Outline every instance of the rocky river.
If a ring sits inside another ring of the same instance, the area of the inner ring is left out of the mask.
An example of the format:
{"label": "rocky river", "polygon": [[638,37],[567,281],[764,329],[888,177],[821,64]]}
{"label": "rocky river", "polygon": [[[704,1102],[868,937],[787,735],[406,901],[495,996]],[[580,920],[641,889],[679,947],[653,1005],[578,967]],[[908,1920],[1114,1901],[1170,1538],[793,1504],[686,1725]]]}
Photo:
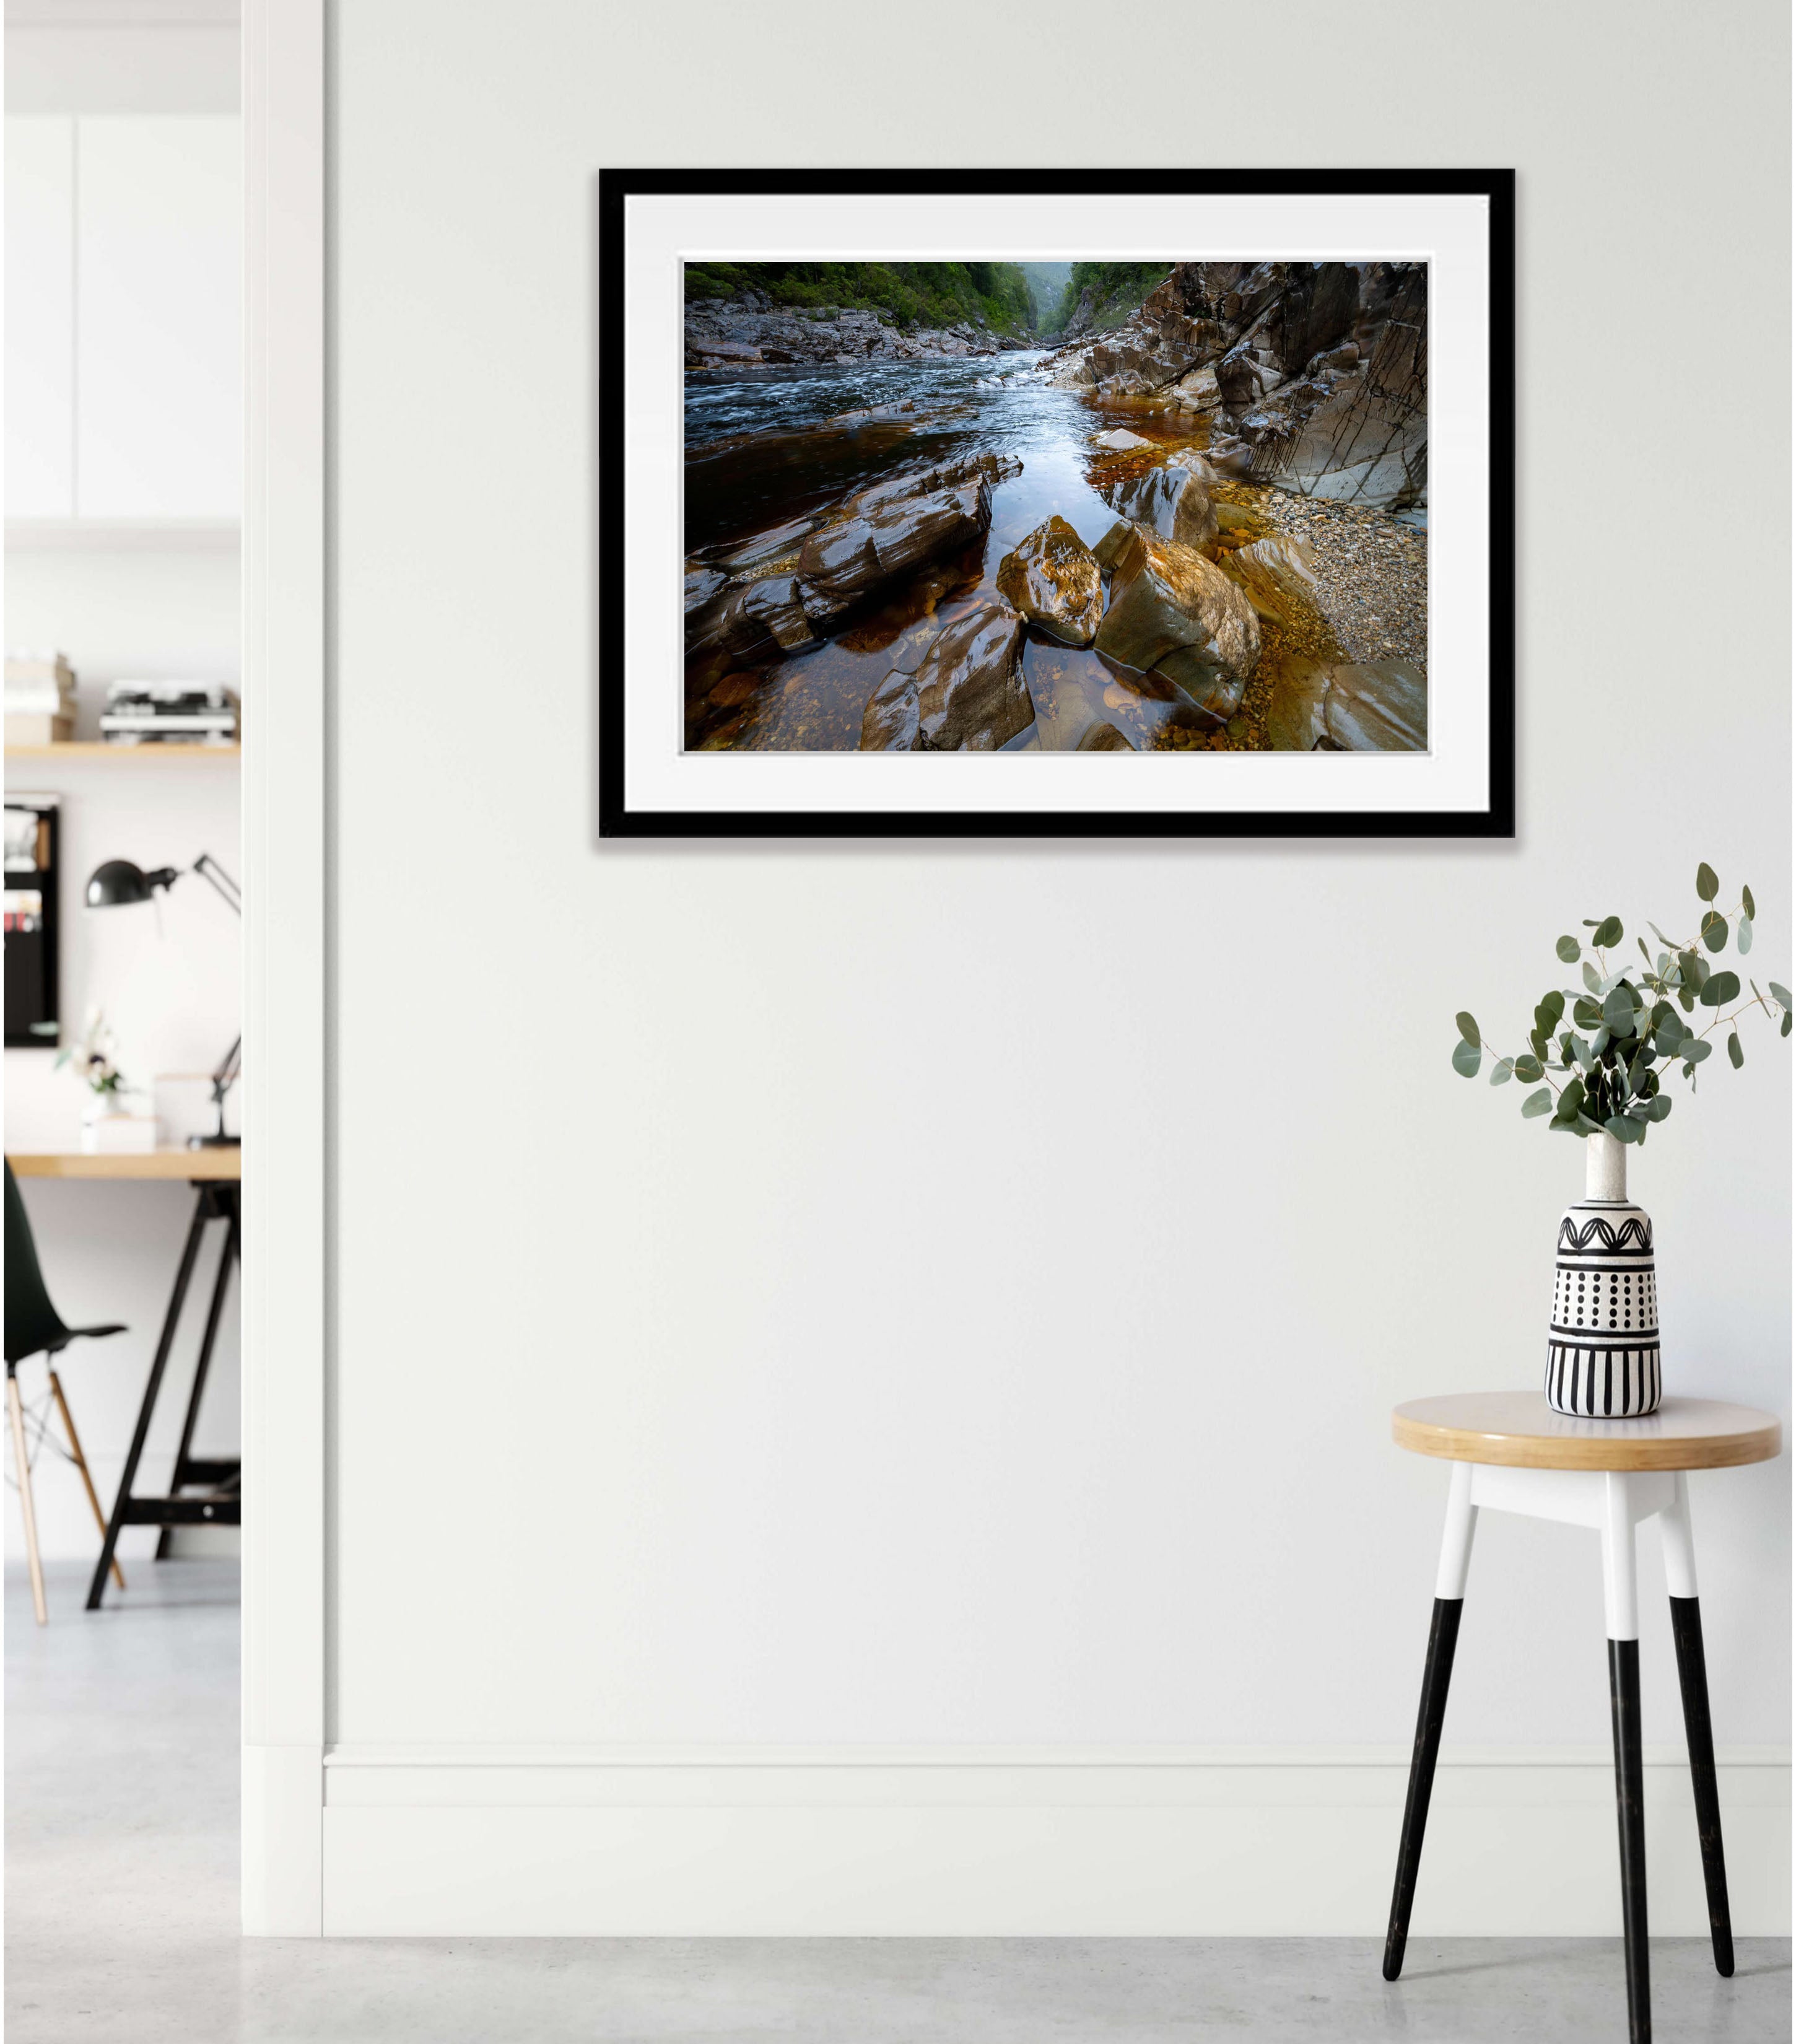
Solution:
{"label": "rocky river", "polygon": [[697,309],[688,317],[685,409],[686,745],[692,750],[1423,751],[1427,744],[1426,272],[1417,265],[1181,263],[1121,327],[1055,349],[1007,347],[976,326],[906,333],[874,312],[798,316],[761,304]]}

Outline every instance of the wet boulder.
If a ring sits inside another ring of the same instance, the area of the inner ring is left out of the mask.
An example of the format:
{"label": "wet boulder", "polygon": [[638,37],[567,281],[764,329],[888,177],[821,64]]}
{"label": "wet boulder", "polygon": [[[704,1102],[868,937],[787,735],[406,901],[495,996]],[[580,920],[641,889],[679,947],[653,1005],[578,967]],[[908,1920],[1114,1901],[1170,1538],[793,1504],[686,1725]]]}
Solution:
{"label": "wet boulder", "polygon": [[1000,563],[996,577],[997,590],[1025,619],[1057,640],[1072,646],[1087,646],[1094,637],[1103,613],[1103,595],[1099,563],[1071,524],[1057,513],[1034,530]]}
{"label": "wet boulder", "polygon": [[1125,428],[1115,428],[1095,436],[1093,445],[1110,451],[1123,451],[1150,447],[1153,444],[1146,439]]}
{"label": "wet boulder", "polygon": [[720,556],[716,566],[731,576],[737,577],[762,572],[777,565],[794,567],[803,543],[817,522],[814,517],[792,521],[758,534],[734,546],[730,552]]}
{"label": "wet boulder", "polygon": [[1093,550],[1094,557],[1103,574],[1111,575],[1128,550],[1134,536],[1134,526],[1128,519],[1119,519],[1100,539]]}
{"label": "wet boulder", "polygon": [[1321,617],[1320,590],[1310,565],[1311,549],[1306,541],[1284,537],[1263,538],[1229,554],[1221,564],[1225,573],[1240,584],[1258,617],[1276,624],[1314,629],[1326,622]]}
{"label": "wet boulder", "polygon": [[1268,737],[1275,749],[1345,751],[1421,751],[1427,750],[1426,680],[1419,670],[1406,663],[1289,663],[1278,678],[1265,717]]}
{"label": "wet boulder", "polygon": [[925,494],[895,498],[864,516],[854,516],[819,529],[806,540],[798,557],[798,574],[814,597],[809,606],[815,615],[819,597],[840,611],[892,578],[982,540],[990,524],[990,485],[982,478]]}
{"label": "wet boulder", "polygon": [[866,751],[909,751],[915,747],[919,724],[918,690],[915,674],[896,668],[888,674],[868,701],[864,711],[858,749]]}
{"label": "wet boulder", "polygon": [[1080,752],[1134,751],[1135,748],[1126,736],[1114,725],[1107,721],[1099,720],[1092,724],[1081,736],[1074,749]]}
{"label": "wet boulder", "polygon": [[1022,617],[1006,604],[996,602],[981,605],[943,629],[923,655],[914,677],[917,694],[919,748],[942,751],[994,751],[1033,724],[1035,711],[1019,663],[1025,628]]}
{"label": "wet boulder", "polygon": [[[746,635],[769,636],[783,652],[805,651],[816,642],[816,634],[803,601],[803,594],[796,578],[790,574],[760,578],[741,588],[739,597],[740,630]],[[731,646],[732,651],[747,651],[749,647]]]}
{"label": "wet boulder", "polygon": [[[1096,640],[1096,651],[1122,666],[1146,674],[1180,649],[1192,649],[1183,666],[1188,672],[1201,668],[1243,690],[1258,659],[1260,637],[1257,620],[1241,589],[1195,549],[1135,526],[1121,547],[1111,575],[1110,602]],[[1172,678],[1191,694],[1188,685],[1176,674]]]}
{"label": "wet boulder", "polygon": [[685,643],[689,650],[695,650],[711,640],[729,585],[727,577],[717,569],[700,563],[688,561],[685,572],[684,597]]}
{"label": "wet boulder", "polygon": [[1176,385],[1173,394],[1182,407],[1203,411],[1216,407],[1222,400],[1215,368],[1207,364],[1188,372]]}
{"label": "wet boulder", "polygon": [[1125,518],[1190,547],[1200,547],[1215,539],[1219,528],[1204,479],[1209,471],[1201,455],[1180,455],[1146,473],[1119,481],[1105,491],[1107,500]]}

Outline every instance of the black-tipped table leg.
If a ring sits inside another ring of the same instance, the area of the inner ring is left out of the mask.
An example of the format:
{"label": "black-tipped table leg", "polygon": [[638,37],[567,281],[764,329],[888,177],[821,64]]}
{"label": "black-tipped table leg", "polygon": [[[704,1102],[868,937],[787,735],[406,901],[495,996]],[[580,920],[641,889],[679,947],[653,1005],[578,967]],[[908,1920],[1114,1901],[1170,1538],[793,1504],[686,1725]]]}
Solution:
{"label": "black-tipped table leg", "polygon": [[1402,1969],[1464,1599],[1436,1597],[1433,1610],[1383,1968],[1385,1980],[1396,1981]]}
{"label": "black-tipped table leg", "polygon": [[1611,1639],[1608,1650],[1622,1896],[1626,1984],[1630,2044],[1652,2044],[1638,1649],[1637,1640]]}
{"label": "black-tipped table leg", "polygon": [[1723,1977],[1733,1975],[1734,1958],[1698,1598],[1673,1596],[1669,1598],[1715,1966]]}

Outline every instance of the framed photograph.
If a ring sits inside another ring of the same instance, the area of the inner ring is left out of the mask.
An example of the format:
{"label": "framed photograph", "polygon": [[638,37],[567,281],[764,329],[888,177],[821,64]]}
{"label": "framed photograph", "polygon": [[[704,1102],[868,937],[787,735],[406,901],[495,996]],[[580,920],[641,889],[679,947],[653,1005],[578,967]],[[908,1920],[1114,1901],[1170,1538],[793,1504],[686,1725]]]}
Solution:
{"label": "framed photograph", "polygon": [[606,171],[600,187],[600,828],[605,836],[1508,836],[1514,834],[1514,201],[1512,171],[866,172]]}

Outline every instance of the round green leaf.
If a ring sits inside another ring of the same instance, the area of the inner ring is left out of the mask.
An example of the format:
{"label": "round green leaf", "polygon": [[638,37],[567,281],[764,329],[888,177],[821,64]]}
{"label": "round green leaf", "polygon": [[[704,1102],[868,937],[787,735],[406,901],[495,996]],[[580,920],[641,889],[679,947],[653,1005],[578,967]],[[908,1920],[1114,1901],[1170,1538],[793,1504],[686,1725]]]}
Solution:
{"label": "round green leaf", "polygon": [[1568,935],[1559,937],[1555,946],[1556,955],[1563,963],[1575,963],[1581,954],[1581,947],[1577,939]]}
{"label": "round green leaf", "polygon": [[1787,1010],[1796,1005],[1789,990],[1775,982],[1767,981],[1767,984],[1773,997]]}
{"label": "round green leaf", "polygon": [[1783,1016],[1779,1032],[1780,1036],[1786,1037],[1791,1033],[1793,1020],[1792,1014],[1787,1009]]}
{"label": "round green leaf", "polygon": [[1655,1028],[1653,1037],[1654,1046],[1660,1055],[1668,1057],[1675,1055],[1687,1033],[1684,1024],[1674,1012],[1668,1012]]}
{"label": "round green leaf", "polygon": [[1495,1061],[1490,1082],[1493,1086],[1507,1082],[1514,1073],[1514,1060],[1506,1058]]}
{"label": "round green leaf", "polygon": [[1468,1078],[1476,1076],[1480,1068],[1482,1055],[1480,1049],[1476,1044],[1463,1040],[1455,1045],[1453,1052],[1453,1066],[1456,1071]]}
{"label": "round green leaf", "polygon": [[1539,1090],[1529,1095],[1522,1104],[1521,1112],[1525,1118],[1537,1118],[1549,1112],[1553,1105],[1553,1097],[1550,1088],[1543,1086]]}
{"label": "round green leaf", "polygon": [[1610,1134],[1623,1143],[1638,1142],[1644,1132],[1644,1123],[1630,1116],[1618,1115],[1610,1116],[1603,1125]]}
{"label": "round green leaf", "polygon": [[1749,920],[1756,920],[1756,907],[1751,888],[1742,886],[1742,905],[1745,916]]}
{"label": "round green leaf", "polygon": [[1706,1039],[1694,1037],[1686,1041],[1681,1047],[1679,1054],[1687,1064],[1697,1064],[1706,1059],[1712,1054],[1713,1044]]}
{"label": "round green leaf", "polygon": [[1737,1070],[1743,1066],[1744,1057],[1737,1032],[1730,1032],[1727,1043],[1728,1054],[1731,1062]]}
{"label": "round green leaf", "polygon": [[1603,1011],[1595,1001],[1581,998],[1574,1005],[1573,1020],[1581,1028],[1595,1028],[1602,1022]]}
{"label": "round green leaf", "polygon": [[1669,1095],[1661,1093],[1652,1099],[1643,1110],[1649,1120],[1655,1122],[1661,1122],[1671,1114],[1674,1103]]}
{"label": "round green leaf", "polygon": [[1613,1037],[1621,1037],[1633,1034],[1635,1010],[1632,993],[1625,986],[1618,986],[1611,990],[1604,1001],[1602,1009],[1602,1020]]}
{"label": "round green leaf", "polygon": [[1592,995],[1600,995],[1603,982],[1593,963],[1587,960],[1583,964],[1582,975],[1587,989]]}
{"label": "round green leaf", "polygon": [[1720,883],[1715,872],[1706,863],[1699,863],[1696,880],[1696,889],[1700,898],[1706,901],[1713,901],[1718,893]]}
{"label": "round green leaf", "polygon": [[1475,1019],[1468,1012],[1461,1011],[1456,1016],[1456,1023],[1462,1039],[1467,1043],[1475,1047],[1481,1044],[1481,1035]]}
{"label": "round green leaf", "polygon": [[1619,916],[1610,916],[1605,918],[1598,926],[1592,940],[1596,947],[1605,949],[1612,948],[1621,942],[1624,933],[1623,926]]}
{"label": "round green leaf", "polygon": [[1712,909],[1705,912],[1701,926],[1701,934],[1703,943],[1710,952],[1717,953],[1725,947],[1728,935],[1728,925],[1725,919]]}
{"label": "round green leaf", "polygon": [[1516,1077],[1523,1082],[1531,1083],[1537,1082],[1543,1077],[1544,1067],[1539,1055],[1522,1055],[1515,1059],[1514,1067]]}
{"label": "round green leaf", "polygon": [[1751,951],[1753,936],[1753,924],[1750,916],[1743,916],[1736,928],[1736,943],[1740,953],[1745,954]]}
{"label": "round green leaf", "polygon": [[1740,982],[1737,975],[1731,971],[1724,970],[1714,973],[1707,979],[1698,997],[1703,1005],[1717,1007],[1737,997],[1740,991]]}

